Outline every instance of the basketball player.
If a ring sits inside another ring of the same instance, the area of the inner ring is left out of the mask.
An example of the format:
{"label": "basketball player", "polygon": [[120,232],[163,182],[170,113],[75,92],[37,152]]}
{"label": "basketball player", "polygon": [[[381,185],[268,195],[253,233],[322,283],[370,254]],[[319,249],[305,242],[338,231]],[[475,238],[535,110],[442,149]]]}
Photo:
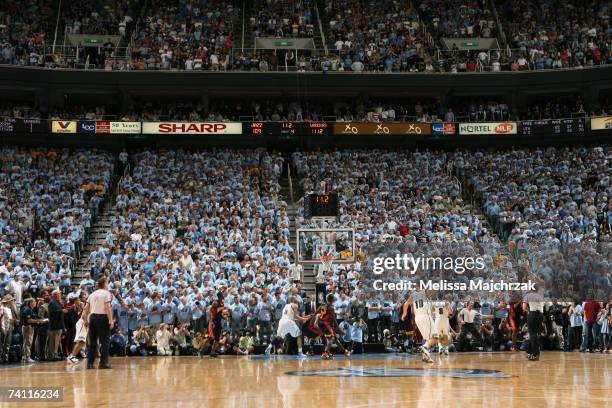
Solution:
{"label": "basketball player", "polygon": [[224,298],[222,293],[218,292],[217,296],[217,300],[213,301],[210,309],[209,330],[209,336],[213,343],[210,354],[210,358],[215,358],[218,356],[217,351],[222,332],[222,315],[224,308]]}
{"label": "basketball player", "polygon": [[439,345],[439,354],[449,355],[448,349],[450,337],[450,324],[449,317],[452,313],[452,308],[450,302],[446,300],[434,302],[435,320],[434,329],[443,343]]}
{"label": "basketball player", "polygon": [[[282,316],[278,324],[277,335],[283,339],[288,335],[297,339],[298,349],[298,356],[301,357],[307,357],[303,352],[303,340],[300,328],[297,322],[300,322],[308,320],[308,318],[303,318],[299,316],[297,301],[295,297],[290,297],[290,303],[285,305],[282,312]],[[271,342],[265,350],[265,355],[270,356],[273,345]]]}
{"label": "basketball player", "polygon": [[329,293],[326,298],[326,304],[320,307],[317,320],[319,328],[325,337],[326,341],[325,351],[322,355],[323,360],[333,358],[333,354],[331,354],[331,349],[334,343],[336,343],[338,347],[347,357],[350,356],[350,352],[343,347],[342,342],[338,339],[339,333],[339,329],[334,308],[333,307],[333,303],[335,300],[334,294]]}
{"label": "basketball player", "polygon": [[414,306],[415,320],[416,325],[422,336],[425,343],[421,348],[422,360],[428,363],[433,363],[430,353],[430,348],[439,343],[438,334],[435,330],[435,323],[433,317],[433,303],[429,300],[425,291],[416,291],[412,293],[412,302]]}
{"label": "basketball player", "polygon": [[[86,344],[88,333],[88,329],[85,327],[82,314],[75,326],[75,331],[74,346],[70,354],[66,360],[73,364],[77,364],[80,362],[77,357]],[[75,301],[76,307],[80,307],[80,301],[77,297]]]}
{"label": "basketball player", "polygon": [[314,313],[303,318],[306,320],[302,328],[302,335],[308,337],[310,340],[310,348],[307,355],[311,356],[314,355],[312,344],[318,340],[323,334],[319,328],[317,324],[318,314]]}
{"label": "basketball player", "polygon": [[410,345],[410,351],[406,347],[406,351],[412,352],[412,344],[411,340],[415,334],[413,324],[414,314],[414,310],[411,297],[408,297],[402,305],[401,312],[399,327],[399,331],[408,341]]}
{"label": "basketball player", "polygon": [[521,331],[524,310],[523,309],[523,304],[520,300],[519,302],[510,302],[510,308],[509,319],[512,332],[512,351],[518,351],[518,336]]}

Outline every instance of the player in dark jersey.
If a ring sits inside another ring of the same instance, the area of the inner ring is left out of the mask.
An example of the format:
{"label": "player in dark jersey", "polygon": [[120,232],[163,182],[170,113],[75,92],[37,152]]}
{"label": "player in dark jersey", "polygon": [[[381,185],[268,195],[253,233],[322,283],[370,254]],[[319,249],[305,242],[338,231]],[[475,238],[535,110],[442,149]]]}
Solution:
{"label": "player in dark jersey", "polygon": [[333,358],[333,354],[331,354],[331,348],[335,342],[337,346],[346,356],[350,356],[350,352],[344,348],[341,341],[339,341],[338,337],[341,333],[338,323],[336,319],[336,314],[333,305],[335,299],[333,294],[328,294],[326,300],[326,304],[320,307],[317,316],[317,324],[319,329],[326,339],[326,344],[324,353],[322,355],[322,359],[328,359]]}
{"label": "player in dark jersey", "polygon": [[211,349],[210,358],[217,358],[217,349],[219,346],[219,341],[221,337],[222,331],[222,315],[225,308],[224,305],[224,299],[223,295],[220,291],[217,295],[217,300],[213,301],[211,305],[210,311],[209,328],[209,336],[213,343]]}
{"label": "player in dark jersey", "polygon": [[318,340],[324,333],[319,329],[317,322],[318,318],[318,313],[314,313],[308,316],[305,316],[306,320],[302,327],[302,336],[310,338],[310,345],[309,349],[306,354],[310,356],[314,355],[312,343]]}
{"label": "player in dark jersey", "polygon": [[523,311],[522,302],[511,302],[510,305],[509,322],[511,327],[512,333],[512,351],[518,351],[518,335],[521,330],[524,312]]}
{"label": "player in dark jersey", "polygon": [[414,311],[411,298],[408,298],[403,304],[400,311],[399,333],[402,335],[405,340],[405,348],[407,352],[412,353],[412,349],[414,342],[412,341],[415,335],[414,322],[413,324],[414,316]]}

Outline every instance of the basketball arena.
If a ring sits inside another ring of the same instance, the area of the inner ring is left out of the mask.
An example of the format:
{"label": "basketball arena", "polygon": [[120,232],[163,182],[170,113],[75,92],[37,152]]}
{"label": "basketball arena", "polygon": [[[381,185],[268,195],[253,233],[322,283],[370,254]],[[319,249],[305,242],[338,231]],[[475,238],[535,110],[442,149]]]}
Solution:
{"label": "basketball arena", "polygon": [[12,407],[411,407],[612,407],[612,0],[471,0],[5,0],[0,3],[0,406]]}

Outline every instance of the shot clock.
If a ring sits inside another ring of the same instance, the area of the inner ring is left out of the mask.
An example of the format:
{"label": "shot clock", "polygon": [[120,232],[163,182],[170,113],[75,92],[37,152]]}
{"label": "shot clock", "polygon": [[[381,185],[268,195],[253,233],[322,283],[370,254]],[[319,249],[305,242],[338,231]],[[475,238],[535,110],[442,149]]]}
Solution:
{"label": "shot clock", "polygon": [[310,194],[305,197],[304,202],[304,210],[305,218],[320,217],[338,217],[338,195],[335,193],[330,193],[328,194]]}

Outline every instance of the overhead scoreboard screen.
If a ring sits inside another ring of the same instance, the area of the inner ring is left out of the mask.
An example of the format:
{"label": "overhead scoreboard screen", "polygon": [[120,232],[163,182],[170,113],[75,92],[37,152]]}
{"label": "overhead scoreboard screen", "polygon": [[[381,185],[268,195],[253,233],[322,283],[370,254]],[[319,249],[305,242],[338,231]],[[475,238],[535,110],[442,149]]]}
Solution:
{"label": "overhead scoreboard screen", "polygon": [[320,217],[337,217],[339,212],[338,203],[338,195],[335,193],[330,193],[328,194],[309,194],[304,199],[304,214],[305,218]]}
{"label": "overhead scoreboard screen", "polygon": [[303,136],[323,136],[332,134],[332,125],[327,122],[281,122],[251,122],[247,128],[252,136],[277,136],[281,138],[291,138]]}
{"label": "overhead scoreboard screen", "polygon": [[572,134],[586,133],[586,123],[585,118],[569,118],[567,119],[553,119],[531,120],[521,121],[521,130],[520,134],[525,135],[549,135]]}

